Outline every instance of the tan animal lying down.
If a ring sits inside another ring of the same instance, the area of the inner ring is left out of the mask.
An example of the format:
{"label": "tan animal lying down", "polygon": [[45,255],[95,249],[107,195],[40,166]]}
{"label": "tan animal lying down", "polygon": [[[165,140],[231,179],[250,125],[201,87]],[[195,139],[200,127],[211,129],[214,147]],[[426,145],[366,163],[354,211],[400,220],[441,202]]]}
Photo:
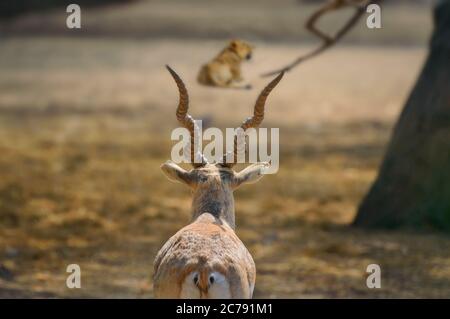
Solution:
{"label": "tan animal lying down", "polygon": [[252,54],[253,46],[241,40],[232,40],[227,47],[222,50],[212,61],[202,66],[198,75],[197,80],[200,84],[226,88],[251,89],[251,84],[243,84],[239,85],[236,83],[244,81],[243,80],[240,67],[242,60],[251,60]]}

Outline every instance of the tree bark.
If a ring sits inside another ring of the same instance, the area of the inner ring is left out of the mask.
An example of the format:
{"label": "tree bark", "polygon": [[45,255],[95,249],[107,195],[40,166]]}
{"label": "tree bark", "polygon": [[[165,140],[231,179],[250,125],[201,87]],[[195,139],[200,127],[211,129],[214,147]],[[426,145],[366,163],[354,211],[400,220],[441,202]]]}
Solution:
{"label": "tree bark", "polygon": [[394,128],[393,134],[377,178],[361,204],[353,225],[371,228],[389,228],[410,227],[418,229],[435,229],[450,232],[450,0],[442,0],[436,6],[434,13],[434,31],[430,45],[430,51],[422,71]]}

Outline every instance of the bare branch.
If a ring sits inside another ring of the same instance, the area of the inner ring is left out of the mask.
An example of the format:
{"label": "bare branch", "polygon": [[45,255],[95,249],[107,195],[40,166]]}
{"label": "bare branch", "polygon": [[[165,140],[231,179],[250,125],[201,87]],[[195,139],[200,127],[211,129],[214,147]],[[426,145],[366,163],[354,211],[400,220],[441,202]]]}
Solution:
{"label": "bare branch", "polygon": [[[287,72],[289,71],[298,65],[320,54],[332,47],[352,29],[364,14],[366,9],[366,6],[370,4],[374,4],[382,2],[381,0],[364,1],[364,4],[356,5],[352,2],[346,2],[340,5],[337,4],[340,0],[332,0],[332,2],[326,4],[315,12],[313,14],[308,20],[307,25],[308,29],[318,36],[323,39],[323,43],[318,47],[294,60],[293,62],[279,69],[262,74],[262,77],[272,76],[281,72]],[[355,6],[355,12],[344,25],[335,35],[331,37],[319,30],[315,28],[314,24],[322,14],[343,8],[349,6]]]}

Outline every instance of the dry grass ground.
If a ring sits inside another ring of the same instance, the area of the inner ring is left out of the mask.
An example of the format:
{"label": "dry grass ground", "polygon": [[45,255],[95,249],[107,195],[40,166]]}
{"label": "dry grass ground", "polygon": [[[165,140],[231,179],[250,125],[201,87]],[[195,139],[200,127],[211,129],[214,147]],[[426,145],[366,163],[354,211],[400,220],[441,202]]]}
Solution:
{"label": "dry grass ground", "polygon": [[[255,60],[244,67],[255,88],[251,91],[228,91],[201,87],[194,82],[197,67],[222,46],[220,42],[186,41],[150,41],[44,38],[22,38],[2,41],[0,51],[0,297],[151,297],[152,260],[163,242],[189,220],[190,193],[185,187],[166,181],[158,166],[170,157],[170,131],[177,126],[174,114],[178,93],[163,65],[169,62],[182,76],[190,88],[193,114],[208,119],[213,126],[225,127],[237,125],[249,114],[258,91],[268,81],[257,76],[309,48],[300,46],[258,44]],[[258,268],[255,297],[450,297],[450,237],[406,232],[370,232],[348,228],[357,206],[374,177],[394,121],[421,65],[425,53],[424,49],[341,47],[301,67],[287,75],[268,101],[265,127],[281,127],[281,166],[278,174],[264,177],[260,183],[242,188],[236,194],[237,232],[254,256]],[[365,284],[365,268],[372,262],[382,266],[382,290],[368,290]],[[70,290],[65,287],[66,265],[77,262],[82,268],[82,289]]]}

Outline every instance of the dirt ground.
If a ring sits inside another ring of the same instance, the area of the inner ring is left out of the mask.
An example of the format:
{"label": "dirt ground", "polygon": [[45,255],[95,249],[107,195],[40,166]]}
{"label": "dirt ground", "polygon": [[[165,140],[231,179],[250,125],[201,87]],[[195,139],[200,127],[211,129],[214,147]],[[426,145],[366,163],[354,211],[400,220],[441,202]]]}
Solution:
{"label": "dirt ground", "polygon": [[[223,45],[216,41],[131,40],[74,38],[21,37],[2,40],[0,50],[0,297],[82,297],[143,298],[152,297],[152,263],[158,249],[174,232],[189,221],[190,192],[183,186],[166,180],[158,166],[170,157],[170,131],[177,126],[174,114],[178,92],[163,65],[168,63],[180,73],[191,91],[191,114],[221,128],[237,125],[249,115],[258,92],[268,80],[258,75],[308,49],[304,46],[258,43],[254,61],[245,65],[244,72],[255,88],[250,91],[233,91],[205,88],[195,83],[196,68]],[[450,238],[444,235],[401,231],[364,231],[349,227],[359,202],[374,178],[394,121],[418,73],[426,52],[422,47],[365,47],[348,45],[340,47],[288,74],[269,98],[264,127],[280,127],[280,169],[277,174],[266,176],[258,183],[244,187],[235,193],[237,232],[254,257],[257,267],[256,298],[354,297],[358,298],[399,297],[450,297]],[[382,289],[371,290],[365,286],[366,266],[372,263],[380,264],[382,271]],[[67,264],[79,263],[82,271],[82,288],[70,290],[65,285]]]}

